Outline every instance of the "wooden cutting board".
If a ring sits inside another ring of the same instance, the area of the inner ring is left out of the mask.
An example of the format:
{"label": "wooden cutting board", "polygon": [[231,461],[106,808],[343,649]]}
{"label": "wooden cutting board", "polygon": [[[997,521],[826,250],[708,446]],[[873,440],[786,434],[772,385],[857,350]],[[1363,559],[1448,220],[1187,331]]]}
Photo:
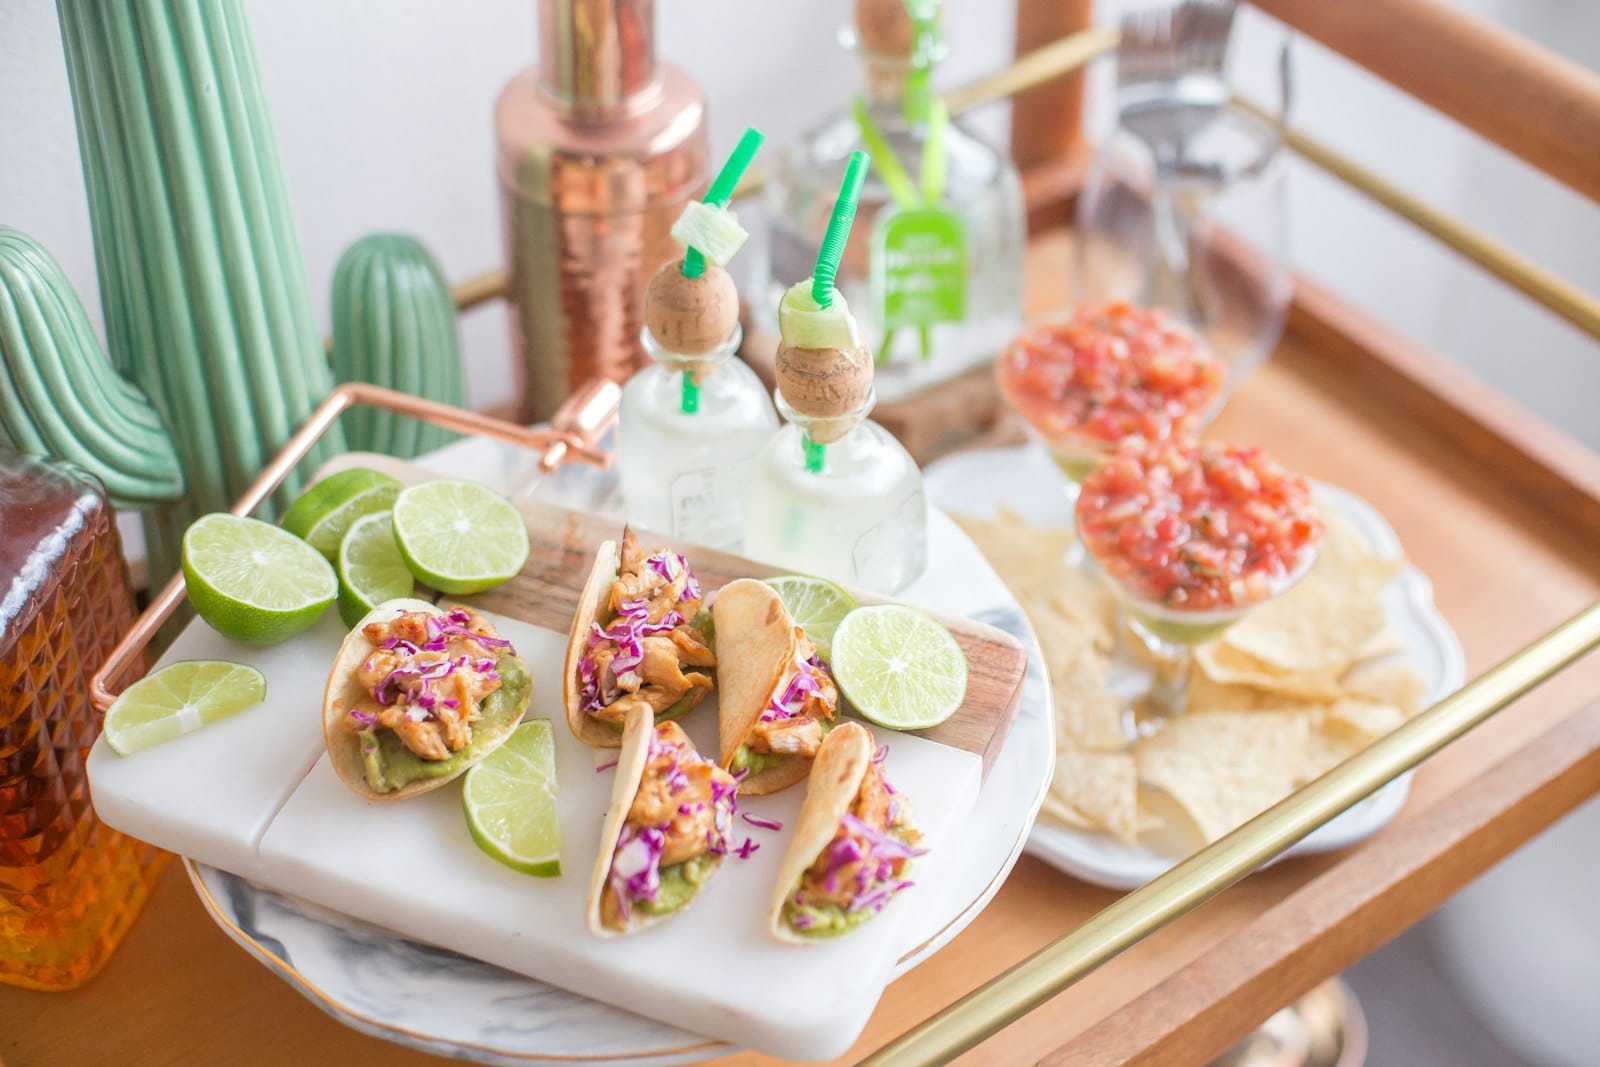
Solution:
{"label": "wooden cutting board", "polygon": [[[470,597],[451,598],[548,629],[567,631],[600,542],[621,537],[618,520],[570,510],[527,497],[512,500],[527,520],[531,547],[529,559],[521,574],[489,592]],[[965,619],[941,615],[940,621],[951,630],[968,658],[969,682],[964,704],[949,721],[916,735],[980,755],[986,775],[1004,742],[1019,708],[1027,656],[1019,642],[1001,630]],[[740,577],[766,577],[782,571],[729,553],[675,541],[669,536],[638,530],[645,547],[670,546],[686,555],[706,593]],[[391,457],[370,453],[348,453],[329,462],[317,474],[318,479],[355,465],[385,471],[407,485],[438,478],[439,474]],[[868,594],[856,594],[861,602],[879,602],[886,598]]]}

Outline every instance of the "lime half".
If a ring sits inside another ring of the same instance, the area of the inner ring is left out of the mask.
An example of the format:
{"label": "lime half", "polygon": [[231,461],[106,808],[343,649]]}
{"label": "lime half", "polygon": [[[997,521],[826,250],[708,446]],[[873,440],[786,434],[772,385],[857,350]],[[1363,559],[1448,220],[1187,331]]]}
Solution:
{"label": "lime half", "polygon": [[845,617],[834,634],[831,670],[842,694],[862,716],[875,724],[897,730],[926,729],[946,721],[962,705],[967,687],[968,667],[966,656],[950,632],[927,614],[901,605],[887,604],[859,608]]}
{"label": "lime half", "polygon": [[541,877],[560,875],[560,832],[558,816],[554,741],[550,719],[534,719],[520,725],[509,738],[464,775],[463,804],[470,835],[483,852],[513,869]]}
{"label": "lime half", "polygon": [[217,513],[198,518],[186,531],[182,543],[182,564],[188,595],[201,617],[222,635],[249,644],[277,643],[310,627],[335,598],[338,584],[333,568],[313,547],[279,527],[253,519]]}
{"label": "lime half", "polygon": [[463,481],[434,481],[404,489],[395,501],[393,511],[395,538],[406,564],[418,580],[443,593],[460,595],[483,591],[519,574],[529,554],[528,534],[521,514],[502,496],[479,484]]}
{"label": "lime half", "polygon": [[386,474],[366,468],[352,468],[332,475],[313,485],[292,503],[282,517],[282,527],[311,545],[331,561],[335,559],[341,540],[357,519],[370,514],[388,510],[401,490],[401,483]]}
{"label": "lime half", "polygon": [[265,700],[267,682],[261,672],[247,665],[225,661],[178,661],[154,672],[130,686],[116,700],[105,715],[103,732],[110,747],[121,756],[179,737]]}
{"label": "lime half", "polygon": [[347,626],[354,626],[375,607],[389,600],[413,596],[414,579],[399,551],[394,537],[391,512],[380,512],[357,519],[340,543],[336,564],[339,582],[338,605],[340,616]]}
{"label": "lime half", "polygon": [[832,642],[837,628],[846,615],[857,608],[857,602],[838,584],[824,579],[800,575],[786,575],[765,579],[766,583],[777,591],[793,619],[817,648],[819,657],[826,663],[831,663]]}

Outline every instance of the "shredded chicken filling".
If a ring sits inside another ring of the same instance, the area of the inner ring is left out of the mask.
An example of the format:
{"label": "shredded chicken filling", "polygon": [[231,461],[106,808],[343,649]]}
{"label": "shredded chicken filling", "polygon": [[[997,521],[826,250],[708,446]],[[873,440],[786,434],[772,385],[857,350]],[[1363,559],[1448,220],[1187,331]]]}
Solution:
{"label": "shredded chicken filling", "polygon": [[442,616],[424,612],[407,612],[390,621],[370,623],[361,632],[374,649],[357,667],[355,677],[363,693],[347,713],[345,723],[357,733],[375,726],[390,729],[407,749],[423,760],[446,760],[471,742],[471,724],[480,718],[481,703],[502,685],[495,663],[507,642],[499,638],[492,626],[471,610],[457,606]]}
{"label": "shredded chicken filling", "polygon": [[682,556],[665,550],[644,554],[631,529],[625,529],[621,544],[618,576],[613,582],[604,607],[610,622],[593,624],[579,674],[584,709],[600,721],[620,728],[634,708],[645,705],[656,716],[675,708],[679,714],[692,708],[715,683],[705,670],[716,666],[715,654],[693,622],[701,607],[700,589]]}

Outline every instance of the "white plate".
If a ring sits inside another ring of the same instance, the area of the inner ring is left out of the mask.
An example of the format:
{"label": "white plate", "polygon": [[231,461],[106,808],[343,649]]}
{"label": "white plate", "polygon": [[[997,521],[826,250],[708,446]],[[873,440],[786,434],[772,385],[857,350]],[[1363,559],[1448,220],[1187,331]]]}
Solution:
{"label": "white plate", "polygon": [[[418,1049],[486,1063],[518,1063],[571,1060],[656,1067],[726,1053],[729,1047],[457,954],[406,940],[394,933],[202,864],[187,865],[203,905],[228,935],[325,1011],[356,1029]],[[905,948],[893,974],[901,975],[947,943],[988,904],[1020,854],[1053,770],[1052,720],[1039,650],[1014,600],[975,548],[949,519],[935,510],[930,519],[930,575],[907,589],[901,598],[933,610],[966,614],[1021,638],[1029,652],[1029,675],[1017,721],[984,786],[964,833],[947,844],[948,854],[962,859],[945,865],[943,881],[919,885],[927,890],[900,930]],[[527,455],[488,441],[468,439],[421,461],[445,474],[466,473],[509,491],[535,477]],[[539,487],[536,495],[565,505],[603,511],[609,503],[609,481],[583,469],[569,467]],[[961,582],[934,580],[939,575],[960,574]]]}
{"label": "white plate", "polygon": [[[1040,446],[1027,445],[962,452],[934,463],[924,473],[930,499],[949,512],[991,517],[1002,502],[1036,526],[1064,528],[1072,524],[1059,470]],[[1418,569],[1407,565],[1384,596],[1389,621],[1405,638],[1409,647],[1400,657],[1428,681],[1427,703],[1433,703],[1459,688],[1465,681],[1465,662],[1458,639],[1432,602],[1431,582]],[[1108,835],[1067,828],[1045,818],[1036,824],[1028,840],[1028,851],[1061,870],[1092,883],[1115,889],[1136,889],[1185,857],[1138,845],[1128,845]],[[1403,775],[1310,834],[1284,855],[1315,853],[1346,847],[1375,833],[1400,811],[1408,794],[1411,775]],[[1380,554],[1403,556],[1398,536],[1374,507],[1349,491],[1318,482],[1314,487],[1318,500],[1346,517]]]}

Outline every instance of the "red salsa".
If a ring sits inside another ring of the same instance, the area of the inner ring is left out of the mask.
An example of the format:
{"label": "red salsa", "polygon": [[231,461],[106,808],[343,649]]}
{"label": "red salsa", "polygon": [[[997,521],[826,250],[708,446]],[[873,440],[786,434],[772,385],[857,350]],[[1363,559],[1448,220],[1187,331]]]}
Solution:
{"label": "red salsa", "polygon": [[1032,327],[1015,338],[999,358],[998,380],[1006,399],[1049,441],[1076,436],[1105,447],[1133,436],[1158,441],[1191,432],[1222,391],[1226,369],[1192,332],[1164,312],[1122,302],[1077,309],[1069,318]]}
{"label": "red salsa", "polygon": [[1278,466],[1255,446],[1166,443],[1146,448],[1127,446],[1106,459],[1085,479],[1077,505],[1078,529],[1088,552],[1112,577],[1136,598],[1177,610],[1211,611],[1245,607],[1268,597],[1304,563],[1323,530],[1306,480]]}

